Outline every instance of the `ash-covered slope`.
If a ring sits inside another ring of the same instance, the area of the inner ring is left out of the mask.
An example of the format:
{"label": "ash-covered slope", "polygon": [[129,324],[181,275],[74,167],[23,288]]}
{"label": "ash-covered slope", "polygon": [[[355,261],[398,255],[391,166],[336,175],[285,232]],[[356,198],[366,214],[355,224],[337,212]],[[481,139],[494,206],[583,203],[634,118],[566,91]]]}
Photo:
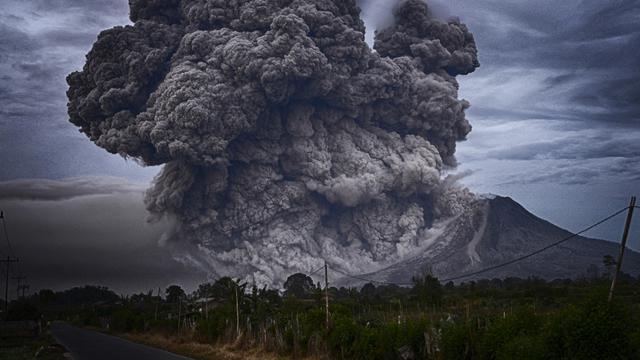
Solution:
{"label": "ash-covered slope", "polygon": [[[442,279],[451,278],[496,265],[530,253],[566,237],[571,233],[532,214],[509,197],[496,197],[478,200],[473,207],[448,223],[442,234],[422,253],[377,272],[362,275],[363,278],[396,283],[410,283],[412,276],[419,274],[427,267],[431,267],[434,274]],[[512,277],[537,277],[546,279],[573,278],[585,276],[590,265],[597,266],[601,274],[605,271],[602,261],[605,255],[617,256],[620,247],[617,243],[578,236],[525,260],[471,277],[458,280],[460,281]],[[625,254],[623,271],[635,275],[640,274],[640,253],[628,250]],[[355,286],[364,283],[341,278],[338,284]]]}

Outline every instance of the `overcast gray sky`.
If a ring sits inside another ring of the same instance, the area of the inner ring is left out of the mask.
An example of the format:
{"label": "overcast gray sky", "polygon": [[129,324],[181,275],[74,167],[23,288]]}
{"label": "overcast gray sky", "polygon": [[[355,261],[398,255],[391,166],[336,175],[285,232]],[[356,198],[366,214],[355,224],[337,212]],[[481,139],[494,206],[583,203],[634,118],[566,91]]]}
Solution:
{"label": "overcast gray sky", "polygon": [[[479,48],[481,68],[471,75],[460,77],[461,95],[473,104],[467,115],[474,128],[468,141],[460,144],[457,154],[460,165],[457,171],[471,171],[462,181],[475,192],[512,196],[535,214],[574,231],[627,204],[630,195],[640,193],[640,0],[574,0],[556,1],[452,0],[431,2],[437,15],[445,18],[456,14],[471,27]],[[139,282],[115,286],[124,291],[146,284],[150,288],[199,276],[175,261],[157,244],[166,223],[146,224],[142,193],[159,168],[145,168],[99,149],[66,120],[66,74],[83,67],[84,57],[100,30],[129,23],[127,0],[4,0],[0,22],[0,208],[5,209],[16,252],[23,253],[25,271],[41,275],[58,269],[68,277],[53,287],[76,286],[97,278],[107,285],[125,284],[112,269],[116,258],[123,268],[150,275]],[[392,0],[362,0],[363,15],[368,28],[367,39],[372,39],[374,28],[389,23]],[[615,240],[619,238],[623,218],[588,235]],[[630,246],[640,248],[638,225]],[[81,261],[73,266],[60,253]],[[79,269],[87,270],[84,276],[72,281]],[[52,283],[40,276],[42,286]],[[6,248],[0,245],[0,255],[6,255]],[[102,229],[109,230],[92,236]]]}

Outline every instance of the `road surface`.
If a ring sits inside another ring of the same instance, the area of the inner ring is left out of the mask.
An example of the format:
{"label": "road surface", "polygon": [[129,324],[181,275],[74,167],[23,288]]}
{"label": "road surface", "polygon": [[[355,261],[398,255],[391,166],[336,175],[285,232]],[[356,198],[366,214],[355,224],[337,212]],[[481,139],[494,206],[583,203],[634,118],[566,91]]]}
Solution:
{"label": "road surface", "polygon": [[74,360],[171,360],[190,360],[190,358],[177,355],[158,349],[147,346],[134,343],[123,339],[88,330],[75,327],[64,323],[56,322],[51,325],[51,333],[59,343],[66,347],[71,354]]}

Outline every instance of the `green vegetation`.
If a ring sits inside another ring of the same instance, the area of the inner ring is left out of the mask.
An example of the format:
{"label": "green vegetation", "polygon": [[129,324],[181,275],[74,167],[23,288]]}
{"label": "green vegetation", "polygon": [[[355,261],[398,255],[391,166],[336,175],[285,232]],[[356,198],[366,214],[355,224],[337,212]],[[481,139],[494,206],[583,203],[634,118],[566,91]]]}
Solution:
{"label": "green vegetation", "polygon": [[283,292],[265,288],[250,288],[229,278],[202,285],[189,296],[176,285],[168,288],[162,297],[152,292],[122,298],[104,288],[86,287],[55,293],[44,290],[28,298],[30,309],[37,308],[48,319],[62,319],[86,326],[98,327],[118,333],[158,334],[185,338],[205,344],[221,345],[232,343],[235,349],[260,351],[290,358],[374,359],[628,359],[640,357],[640,280],[623,275],[612,304],[607,303],[608,278],[547,281],[536,279],[495,279],[443,285],[435,278],[428,275],[413,279],[414,287],[405,288],[392,285],[376,286],[370,283],[359,289],[329,288],[330,316],[328,327],[325,320],[325,291],[304,274],[294,274],[287,281]]}
{"label": "green vegetation", "polygon": [[0,337],[0,359],[7,360],[29,360],[34,359],[57,360],[61,360],[65,359],[64,355],[65,349],[58,345],[47,331],[34,337],[5,337],[3,333]]}

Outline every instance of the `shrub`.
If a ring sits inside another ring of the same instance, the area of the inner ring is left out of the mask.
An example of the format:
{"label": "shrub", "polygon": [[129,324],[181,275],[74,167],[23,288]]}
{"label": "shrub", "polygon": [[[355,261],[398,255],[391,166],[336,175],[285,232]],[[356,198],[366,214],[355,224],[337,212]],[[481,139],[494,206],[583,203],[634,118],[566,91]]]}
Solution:
{"label": "shrub", "polygon": [[[211,310],[206,318],[204,317],[199,320],[196,326],[196,330],[199,337],[204,340],[211,343],[222,340],[232,319],[235,319],[235,311],[231,305],[223,305]],[[235,320],[233,320],[233,324],[235,324]]]}
{"label": "shrub", "polygon": [[479,347],[480,358],[485,359],[509,358],[510,354],[521,353],[526,355],[530,354],[523,349],[533,350],[534,345],[542,343],[541,339],[536,339],[542,328],[542,319],[530,310],[526,309],[516,310],[515,314],[502,318],[497,319],[483,332]]}
{"label": "shrub", "polygon": [[351,317],[341,314],[335,314],[332,318],[332,326],[328,336],[328,343],[331,353],[336,357],[340,359],[357,359],[353,345],[356,342],[357,336],[362,330]]}
{"label": "shrub", "polygon": [[609,304],[602,300],[607,298],[603,295],[594,296],[578,306],[570,306],[564,310],[557,313],[552,317],[545,332],[547,335],[545,343],[549,357],[555,358],[574,359],[627,359],[632,358],[635,351],[631,336],[633,329],[633,322],[629,307],[619,304]]}
{"label": "shrub", "polygon": [[475,359],[476,339],[475,329],[468,323],[446,324],[442,330],[441,348],[443,359],[459,360],[457,359]]}
{"label": "shrub", "polygon": [[111,329],[115,331],[122,332],[137,332],[144,331],[145,323],[144,318],[142,315],[135,312],[131,309],[127,308],[117,309],[112,315],[111,318]]}

